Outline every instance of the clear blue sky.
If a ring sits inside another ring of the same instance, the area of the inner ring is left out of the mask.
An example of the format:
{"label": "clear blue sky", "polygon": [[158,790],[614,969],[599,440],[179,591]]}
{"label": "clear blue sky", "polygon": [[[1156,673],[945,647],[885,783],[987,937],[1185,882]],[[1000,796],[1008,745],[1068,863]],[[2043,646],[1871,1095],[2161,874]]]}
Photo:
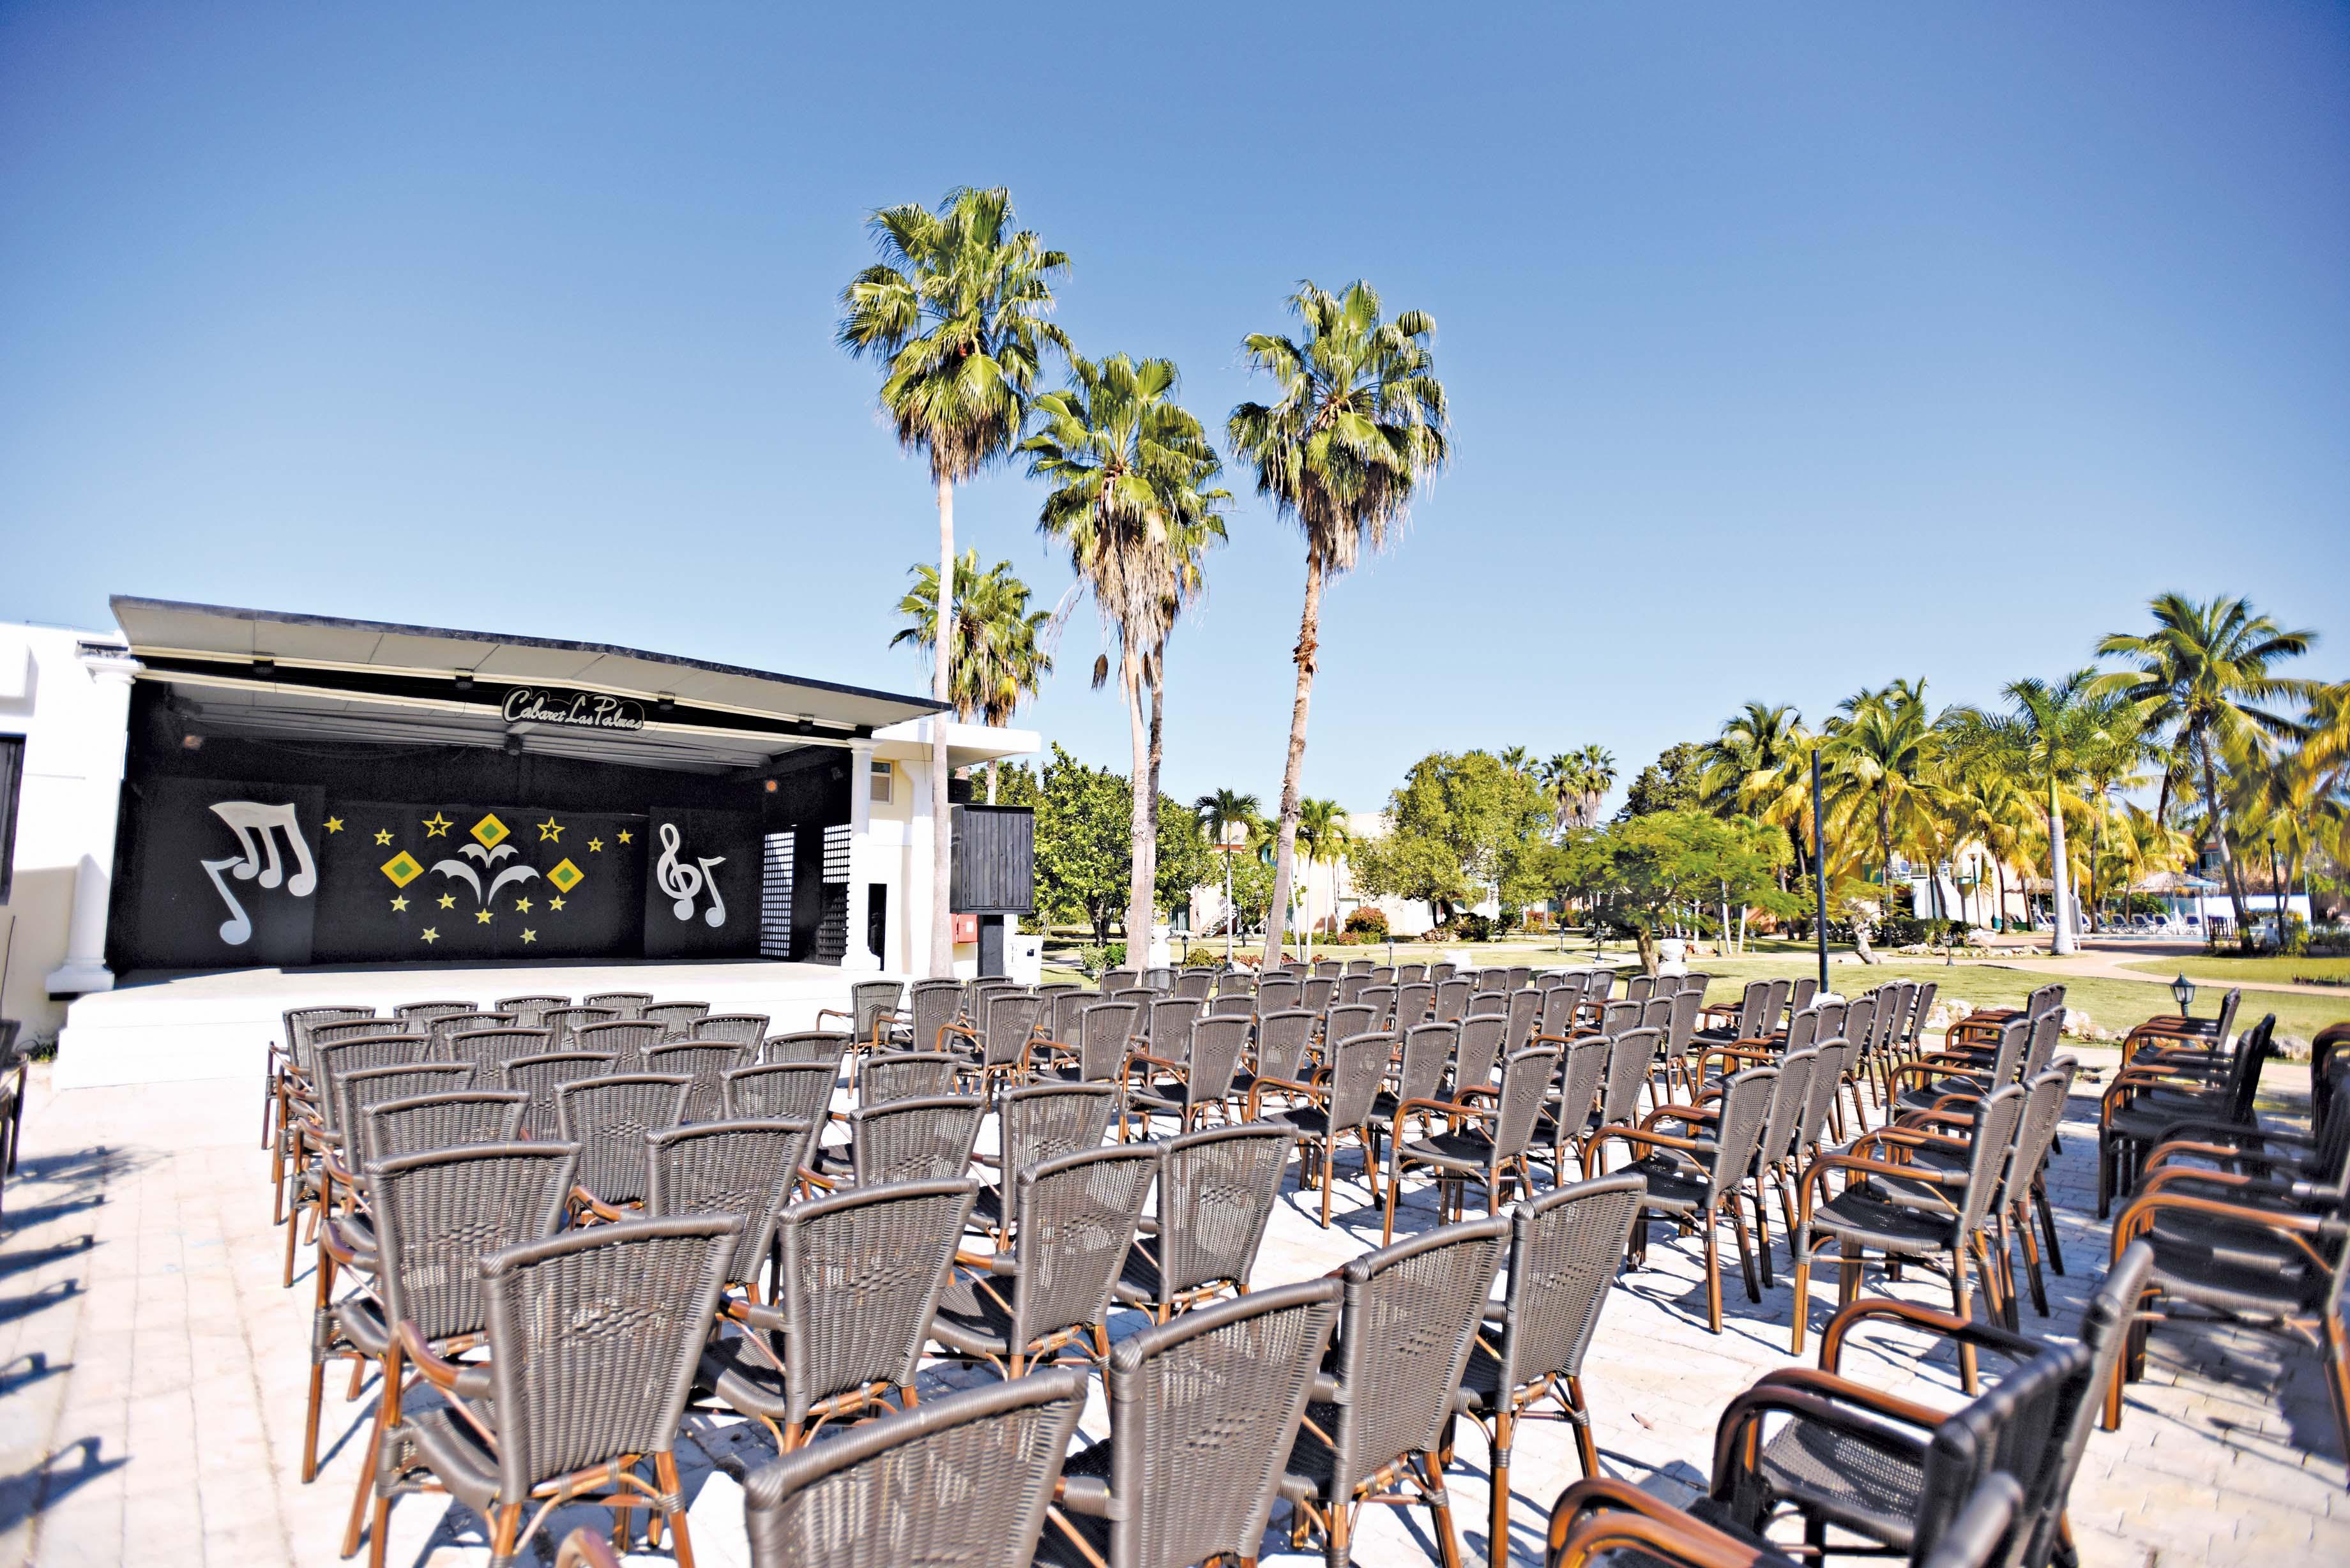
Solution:
{"label": "clear blue sky", "polygon": [[[2159,589],[2242,592],[2291,623],[2350,633],[2350,11],[2314,4],[1526,7],[1201,5],[1130,24],[1109,10],[594,5],[227,6],[13,3],[0,9],[0,616],[103,626],[110,590],[619,642],[900,689],[928,689],[915,656],[884,646],[906,569],[934,540],[927,480],[874,417],[875,373],[832,347],[837,288],[868,256],[864,213],[964,183],[1008,183],[1025,221],[1073,256],[1060,317],[1084,352],[1172,356],[1211,428],[1249,390],[1239,339],[1277,326],[1295,280],[1370,278],[1394,306],[1432,313],[1459,448],[1398,549],[1332,592],[1305,788],[1367,809],[1430,748],[1604,742],[1629,772],[1753,696],[1821,713],[1858,685],[1923,673],[1939,700],[1988,700],[2014,675],[2062,673]],[[1277,789],[1303,565],[1295,535],[1249,498],[1170,661],[1170,790]],[[962,535],[1054,597],[1068,575],[1035,533],[1037,488],[1006,470],[965,493]],[[1098,634],[1081,607],[1032,724],[1097,761],[1126,754],[1115,701],[1086,687]],[[2350,671],[2334,639],[2308,672]]]}

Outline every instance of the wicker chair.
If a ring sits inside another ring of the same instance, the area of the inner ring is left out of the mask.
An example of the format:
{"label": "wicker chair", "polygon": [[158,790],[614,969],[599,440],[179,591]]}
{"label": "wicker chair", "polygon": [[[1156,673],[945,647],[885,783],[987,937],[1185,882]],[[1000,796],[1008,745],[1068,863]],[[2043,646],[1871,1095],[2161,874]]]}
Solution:
{"label": "wicker chair", "polygon": [[410,1032],[423,1033],[433,1020],[440,1017],[473,1012],[474,1004],[467,1001],[443,1000],[398,1004],[392,1010],[392,1015],[404,1024],[415,1026]]}
{"label": "wicker chair", "polygon": [[952,1264],[957,1239],[965,1228],[978,1183],[968,1179],[879,1185],[787,1205],[775,1219],[776,1291],[773,1304],[733,1302],[724,1311],[738,1332],[715,1338],[702,1354],[696,1393],[765,1425],[785,1454],[804,1446],[824,1424],[914,1407],[916,1375],[931,1322]]}
{"label": "wicker chair", "polygon": [[997,1101],[1001,1143],[999,1156],[974,1155],[976,1162],[998,1168],[998,1181],[979,1190],[971,1218],[999,1251],[1009,1245],[1011,1216],[1004,1194],[1021,1170],[1058,1155],[1101,1147],[1118,1106],[1118,1094],[1112,1085],[1081,1083],[1051,1083],[1009,1091]]}
{"label": "wicker chair", "polygon": [[342,1073],[337,1078],[337,1138],[323,1158],[320,1174],[320,1213],[334,1213],[337,1204],[336,1187],[342,1187],[355,1200],[363,1201],[364,1172],[369,1158],[360,1137],[367,1113],[377,1104],[469,1090],[474,1069],[464,1064],[421,1062]]}
{"label": "wicker chair", "polygon": [[538,1028],[545,1014],[549,1011],[572,1005],[569,997],[548,994],[533,994],[503,998],[494,1002],[493,1010],[514,1014],[517,1026],[528,1028]]}
{"label": "wicker chair", "polygon": [[515,1059],[505,1064],[500,1083],[503,1087],[522,1090],[530,1096],[520,1131],[525,1138],[553,1137],[556,1128],[556,1094],[563,1084],[608,1075],[611,1063],[591,1053],[558,1052]]}
{"label": "wicker chair", "polygon": [[[1469,1092],[1494,1088],[1494,1078],[1507,1026],[1507,1018],[1483,1014],[1464,1018],[1450,1027],[1456,1030],[1449,1078],[1444,1091],[1447,1097],[1457,1099]],[[1535,1044],[1560,1044],[1539,1034],[1531,1042]]]}
{"label": "wicker chair", "polygon": [[1460,1554],[1439,1452],[1481,1318],[1512,1232],[1511,1220],[1491,1217],[1426,1232],[1357,1258],[1338,1270],[1345,1293],[1337,1340],[1324,1364],[1333,1381],[1317,1389],[1286,1462],[1281,1491],[1293,1506],[1292,1541],[1302,1548],[1308,1530],[1321,1531],[1330,1568],[1347,1563],[1356,1512],[1368,1503],[1426,1504],[1444,1568],[1458,1568]]}
{"label": "wicker chair", "polygon": [[942,1032],[941,1048],[960,1054],[975,1076],[980,1092],[988,1096],[1000,1085],[1017,1085],[1028,1076],[1038,1000],[1017,991],[999,991],[985,997],[983,1023],[951,1025]]}
{"label": "wicker chair", "polygon": [[1099,993],[1106,997],[1121,991],[1137,988],[1139,971],[1133,969],[1111,969],[1105,971],[1099,979]]}
{"label": "wicker chair", "polygon": [[724,1276],[728,1287],[742,1287],[749,1300],[760,1301],[759,1280],[767,1261],[777,1213],[789,1199],[815,1139],[812,1124],[775,1120],[737,1120],[681,1127],[649,1135],[644,1145],[649,1179],[646,1214],[656,1219],[686,1216],[734,1215],[743,1222],[729,1251]]}
{"label": "wicker chair", "polygon": [[643,1052],[642,1069],[649,1072],[686,1075],[692,1081],[683,1118],[688,1122],[714,1121],[723,1111],[723,1080],[727,1074],[753,1064],[755,1054],[751,1045],[739,1043],[690,1039],[667,1041]]}
{"label": "wicker chair", "polygon": [[1040,1054],[1044,1061],[1032,1068],[1035,1077],[1049,1080],[1118,1084],[1139,1010],[1133,1002],[1102,1002],[1081,992],[1076,999],[1056,1002],[1055,1013],[1069,1012],[1068,1019],[1056,1017],[1053,1036],[1034,1042],[1032,1062]]}
{"label": "wicker chair", "polygon": [[810,1181],[829,1188],[846,1179],[859,1187],[913,1180],[961,1179],[967,1174],[988,1103],[975,1096],[946,1096],[901,1099],[860,1106],[847,1117],[851,1129],[846,1144],[823,1146],[816,1159],[811,1160]]}
{"label": "wicker chair", "polygon": [[875,1019],[875,1048],[923,1052],[941,1051],[941,1033],[960,1019],[962,998],[962,983],[948,978],[914,981],[905,1002]]}
{"label": "wicker chair", "polygon": [[439,1058],[473,1064],[476,1068],[476,1083],[498,1082],[508,1062],[552,1051],[547,1031],[502,1026],[488,1029],[459,1031],[446,1037]]}
{"label": "wicker chair", "polygon": [[1061,1476],[1066,1450],[1085,1406],[1088,1379],[1081,1371],[1062,1368],[958,1392],[795,1450],[752,1475],[745,1484],[744,1518],[753,1568],[899,1568],[914,1563],[967,1568],[1028,1568]]}
{"label": "wicker chair", "polygon": [[676,1127],[682,1118],[691,1079],[676,1075],[630,1074],[581,1078],[559,1085],[555,1091],[556,1137],[580,1148],[577,1183],[572,1197],[576,1207],[610,1220],[627,1217],[619,1211],[643,1204],[648,1195],[646,1137]]}
{"label": "wicker chair", "polygon": [[1161,1163],[1164,1150],[1157,1144],[1128,1144],[1070,1153],[1032,1165],[1015,1173],[1014,1251],[990,1254],[958,1253],[958,1269],[941,1300],[930,1337],[954,1359],[987,1363],[1009,1378],[1073,1345],[1099,1362],[1108,1356],[1107,1321],[1113,1288],[1136,1231],[1138,1218]]}
{"label": "wicker chair", "polygon": [[820,1124],[827,1120],[837,1085],[836,1069],[832,1064],[785,1062],[738,1068],[725,1073],[722,1079],[722,1116],[727,1119],[779,1119]]}
{"label": "wicker chair", "polygon": [[1210,970],[1187,968],[1176,976],[1172,993],[1179,997],[1200,1000],[1204,1003],[1211,996],[1215,974]]}
{"label": "wicker chair", "polygon": [[662,1026],[640,1020],[616,1020],[587,1024],[571,1032],[569,1049],[603,1054],[619,1071],[633,1071],[641,1062],[645,1052],[663,1040]]}
{"label": "wicker chair", "polygon": [[583,1006],[550,1008],[540,1015],[539,1027],[548,1030],[556,1050],[577,1049],[571,1037],[579,1029],[592,1024],[617,1021],[617,1014],[613,1010]]}
{"label": "wicker chair", "polygon": [[328,1029],[368,1027],[363,1023],[322,1026],[315,1031],[307,1100],[288,1098],[293,1117],[286,1128],[292,1161],[281,1205],[286,1233],[281,1285],[290,1289],[303,1210],[311,1210],[314,1228],[332,1193],[327,1161],[341,1146],[339,1077],[375,1067],[412,1065],[421,1063],[427,1041],[420,1034],[377,1033],[337,1040],[321,1038]]}
{"label": "wicker chair", "polygon": [[1106,1375],[1111,1435],[1071,1458],[1035,1562],[1056,1568],[1186,1568],[1201,1561],[1254,1561],[1284,1475],[1283,1461],[1291,1449],[1339,1311],[1343,1287],[1334,1279],[1287,1285],[1201,1309],[1136,1334],[1112,1352]]}
{"label": "wicker chair", "polygon": [[1176,1118],[1179,1132],[1189,1132],[1211,1107],[1224,1120],[1230,1121],[1230,1104],[1241,1055],[1250,1033],[1250,1021],[1243,1017],[1194,1017],[1185,1028],[1180,1059],[1137,1051],[1128,1057],[1128,1077],[1120,1111],[1121,1135],[1128,1113],[1139,1114],[1147,1137],[1154,1115]]}
{"label": "wicker chair", "polygon": [[820,1028],[827,1017],[840,1020],[854,1041],[878,1048],[886,1024],[897,1017],[907,989],[901,981],[858,981],[850,985],[850,1007],[846,1011],[829,1008],[818,1010],[815,1022]]}
{"label": "wicker chair", "polygon": [[[1801,1354],[1807,1328],[1811,1254],[1816,1239],[1835,1239],[1841,1262],[1840,1305],[1857,1297],[1866,1249],[1905,1262],[1939,1262],[1950,1278],[1955,1314],[1963,1319],[1970,1311],[1970,1258],[1988,1262],[1984,1231],[2002,1185],[2024,1104],[2024,1089],[2010,1085],[1985,1099],[1975,1125],[1965,1171],[1947,1171],[1839,1153],[1816,1159],[1802,1179],[1795,1238],[1795,1270],[1791,1354]],[[1961,1345],[1961,1380],[1970,1394],[1975,1386],[1972,1350]],[[1823,1201],[1827,1177],[1841,1172],[1848,1179],[1845,1191]],[[1898,1192],[1871,1184],[1870,1178],[1899,1179]],[[1939,1189],[1930,1204],[1923,1200],[1927,1189]]]}
{"label": "wicker chair", "polygon": [[1149,1312],[1160,1323],[1226,1291],[1246,1292],[1251,1270],[1279,1194],[1295,1130],[1278,1121],[1204,1129],[1186,1134],[1168,1143],[1159,1183],[1156,1216],[1138,1220],[1138,1235],[1113,1289],[1120,1303]]}
{"label": "wicker chair", "polygon": [[[1399,1189],[1412,1167],[1423,1166],[1436,1173],[1440,1185],[1440,1220],[1448,1205],[1456,1218],[1465,1206],[1465,1187],[1474,1181],[1485,1189],[1488,1213],[1499,1212],[1504,1184],[1514,1184],[1523,1196],[1534,1190],[1528,1155],[1544,1099],[1557,1065],[1558,1051],[1546,1047],[1517,1053],[1505,1062],[1498,1091],[1471,1090],[1463,1100],[1411,1099],[1398,1106],[1395,1139],[1389,1149],[1382,1245],[1392,1244]],[[1417,1142],[1404,1140],[1403,1125],[1416,1111],[1444,1119],[1451,1127]],[[1493,1100],[1489,1108],[1473,1104],[1481,1097]],[[1482,1121],[1483,1128],[1462,1124]]]}
{"label": "wicker chair", "polygon": [[514,1026],[513,1014],[469,1010],[462,1012],[437,1016],[422,1026],[429,1041],[427,1059],[440,1061],[457,1059],[449,1044],[460,1033]]}
{"label": "wicker chair", "polygon": [[693,1022],[709,1014],[710,1004],[701,1002],[676,1002],[647,1004],[639,1015],[642,1020],[661,1024],[665,1038],[685,1038]]}
{"label": "wicker chair", "polygon": [[[1992,1216],[1998,1241],[1992,1258],[2000,1272],[2000,1299],[2007,1304],[2008,1327],[2015,1327],[2011,1223],[2024,1250],[2031,1294],[2038,1315],[2048,1316],[2049,1309],[2033,1225],[2035,1203],[2052,1249],[2055,1244],[2055,1230],[2044,1190],[2043,1169],[2060,1125],[2078,1064],[2068,1055],[2024,1082],[2025,1104]],[[1970,1156],[1974,1116],[1932,1110],[1906,1113],[1898,1123],[1856,1141],[1851,1152],[1926,1165],[1942,1171],[1964,1170]]]}
{"label": "wicker chair", "polygon": [[[630,1513],[640,1508],[670,1523],[681,1568],[691,1568],[691,1544],[673,1445],[741,1218],[725,1214],[640,1220],[588,1229],[506,1249],[482,1262],[491,1357],[486,1366],[456,1365],[439,1356],[403,1322],[398,1338],[447,1404],[414,1416],[395,1415],[379,1459],[372,1568],[380,1568],[388,1509],[395,1495],[442,1490],[482,1515],[488,1525],[493,1568],[505,1568],[558,1505],[585,1503],[614,1509],[616,1538],[626,1541]],[[650,1459],[652,1480],[638,1472]]]}
{"label": "wicker chair", "polygon": [[1617,1043],[1601,1034],[1586,1032],[1573,1036],[1556,1047],[1560,1052],[1559,1070],[1536,1123],[1535,1142],[1549,1142],[1549,1162],[1555,1184],[1567,1180],[1566,1160],[1572,1153],[1579,1162],[1582,1141],[1601,1124],[1596,1116],[1600,1089]]}
{"label": "wicker chair", "polygon": [[753,1056],[757,1064],[824,1064],[837,1081],[841,1066],[855,1042],[844,1033],[825,1031],[801,1031],[769,1036],[760,1043]]}
{"label": "wicker chair", "polygon": [[406,1155],[484,1144],[518,1141],[520,1122],[528,1097],[518,1091],[468,1090],[376,1103],[369,1107],[358,1127],[361,1158],[370,1166]]}
{"label": "wicker chair", "polygon": [[[1726,1212],[1732,1228],[1749,1300],[1758,1303],[1762,1299],[1756,1261],[1742,1206],[1745,1184],[1753,1171],[1773,1104],[1792,1097],[1779,1095],[1780,1069],[1764,1066],[1737,1074],[1725,1087],[1712,1137],[1703,1140],[1618,1125],[1603,1128],[1586,1147],[1596,1156],[1611,1141],[1621,1140],[1644,1152],[1626,1169],[1642,1176],[1648,1183],[1642,1215],[1659,1215],[1700,1232],[1704,1252],[1707,1320],[1710,1332],[1720,1334],[1723,1324],[1719,1241],[1721,1221]],[[1645,1232],[1634,1241],[1636,1254],[1646,1256]],[[1669,1118],[1675,1107],[1666,1107],[1657,1118]]]}
{"label": "wicker chair", "polygon": [[583,1005],[610,1010],[618,1021],[635,1021],[641,1018],[643,1009],[653,1002],[652,993],[627,991],[613,991],[588,994],[581,999]]}
{"label": "wicker chair", "polygon": [[1325,1012],[1319,1038],[1320,1054],[1326,1059],[1330,1047],[1358,1034],[1376,1033],[1389,1033],[1379,1028],[1378,1017],[1374,1010],[1360,1003],[1335,1003]]}
{"label": "wicker chair", "polygon": [[754,1056],[766,1038],[770,1020],[764,1015],[745,1013],[736,1014],[716,1014],[712,1013],[694,1021],[689,1027],[686,1038],[693,1042],[725,1044],[743,1047]]}
{"label": "wicker chair", "polygon": [[2262,1069],[2273,1053],[2274,1014],[2270,1014],[2239,1036],[2223,1079],[2178,1073],[2172,1063],[2126,1065],[2104,1090],[2100,1108],[2098,1156],[2098,1216],[2106,1217],[2113,1199],[2130,1190],[2137,1154],[2160,1143],[2173,1126],[2187,1122],[2251,1123]]}
{"label": "wicker chair", "polygon": [[[1336,999],[1337,981],[1336,976],[1316,976],[1261,983],[1258,997],[1259,1013],[1278,1004],[1282,1008],[1302,1007],[1317,1014],[1326,1012]],[[1267,985],[1274,987],[1274,995],[1267,996]]]}
{"label": "wicker chair", "polygon": [[1424,981],[1406,981],[1398,984],[1394,1015],[1399,1029],[1407,1029],[1429,1020],[1436,986]]}
{"label": "wicker chair", "polygon": [[1248,1120],[1263,1120],[1267,1095],[1282,1096],[1281,1119],[1298,1128],[1305,1149],[1305,1168],[1313,1170],[1313,1151],[1318,1150],[1322,1227],[1328,1229],[1335,1159],[1338,1140],[1351,1134],[1362,1151],[1366,1176],[1374,1202],[1378,1198],[1378,1179],[1368,1125],[1375,1112],[1376,1096],[1397,1043],[1391,1033],[1363,1033],[1339,1040],[1330,1053],[1332,1064],[1310,1080],[1286,1080],[1261,1075],[1252,1085],[1248,1099]]}
{"label": "wicker chair", "polygon": [[1259,1015],[1255,1022],[1255,1036],[1249,1068],[1234,1075],[1233,1094],[1245,1103],[1260,1077],[1289,1081],[1304,1080],[1309,1072],[1307,1058],[1317,1017],[1301,1007]]}
{"label": "wicker chair", "polygon": [[[320,1228],[321,1266],[314,1316],[302,1478],[314,1480],[326,1361],[342,1355],[378,1366],[381,1390],[341,1547],[346,1558],[357,1551],[386,1430],[396,1422],[411,1351],[395,1337],[394,1324],[405,1324],[420,1343],[446,1356],[460,1354],[487,1330],[487,1314],[475,1262],[486,1251],[554,1235],[576,1174],[576,1149],[562,1144],[516,1142],[432,1150],[380,1160],[372,1170],[372,1224],[362,1237],[348,1234],[338,1220]],[[334,1266],[367,1272],[374,1289],[332,1300]],[[375,1557],[381,1557],[380,1517]]]}
{"label": "wicker chair", "polygon": [[905,1099],[934,1097],[952,1094],[962,1074],[962,1060],[951,1054],[926,1052],[869,1054],[858,1063],[854,1085],[856,1105],[861,1108],[875,1108]]}
{"label": "wicker chair", "polygon": [[[271,1148],[273,1136],[283,1129],[286,1120],[285,1100],[290,1080],[307,1077],[309,1068],[310,1029],[321,1023],[365,1022],[376,1016],[372,1007],[327,1006],[287,1010],[283,1014],[284,1044],[270,1043],[265,1066],[261,1146]],[[282,1163],[273,1170],[274,1182],[283,1185]]]}
{"label": "wicker chair", "polygon": [[1461,1407],[1488,1439],[1491,1485],[1488,1555],[1491,1568],[1505,1568],[1510,1557],[1509,1506],[1512,1458],[1516,1425],[1529,1419],[1560,1419],[1572,1425],[1584,1476],[1601,1474],[1581,1381],[1582,1367],[1640,1209],[1646,1183],[1637,1175],[1618,1175],[1548,1190],[1513,1207],[1507,1293],[1498,1312],[1489,1305],[1461,1380]]}

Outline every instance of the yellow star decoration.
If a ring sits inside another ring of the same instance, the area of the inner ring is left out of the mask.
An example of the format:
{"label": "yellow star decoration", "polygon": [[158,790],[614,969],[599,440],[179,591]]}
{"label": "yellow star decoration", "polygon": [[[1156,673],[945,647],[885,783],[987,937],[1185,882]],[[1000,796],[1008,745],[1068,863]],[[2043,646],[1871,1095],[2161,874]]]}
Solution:
{"label": "yellow star decoration", "polygon": [[324,825],[325,831],[330,834],[336,834],[343,830],[344,825],[342,818],[330,816],[327,818]]}
{"label": "yellow star decoration", "polygon": [[632,843],[632,833],[628,830],[622,830],[617,834],[618,842],[624,845]]}
{"label": "yellow star decoration", "polygon": [[452,894],[442,894],[438,900],[438,907],[443,909],[453,909],[454,900]]}
{"label": "yellow star decoration", "polygon": [[404,912],[407,908],[407,901],[404,895],[394,897],[390,903],[391,909],[397,912]]}
{"label": "yellow star decoration", "polygon": [[486,924],[490,923],[493,918],[493,912],[487,909],[483,909],[477,912],[476,917],[477,923]]}
{"label": "yellow star decoration", "polygon": [[551,910],[561,911],[565,907],[565,899],[559,895],[551,898],[548,906]]}
{"label": "yellow star decoration", "polygon": [[446,836],[448,829],[454,825],[437,810],[433,816],[423,820],[421,825],[426,829],[428,836]]}
{"label": "yellow star decoration", "polygon": [[603,846],[603,842],[600,838],[591,837],[588,842],[588,848],[592,853],[599,853]]}
{"label": "yellow star decoration", "polygon": [[536,940],[536,931],[526,928],[521,934],[521,940],[525,943],[533,943]]}
{"label": "yellow star decoration", "polygon": [[565,829],[551,817],[546,822],[536,826],[539,835],[539,841],[544,842],[551,840],[559,843],[560,834]]}
{"label": "yellow star decoration", "polygon": [[428,927],[421,934],[421,940],[429,944],[438,940],[439,934],[436,929]]}
{"label": "yellow star decoration", "polygon": [[377,846],[390,846],[392,840],[392,833],[388,829],[380,829],[375,833],[374,839]]}
{"label": "yellow star decoration", "polygon": [[515,907],[516,912],[529,912],[532,908],[532,902],[526,896],[517,899]]}

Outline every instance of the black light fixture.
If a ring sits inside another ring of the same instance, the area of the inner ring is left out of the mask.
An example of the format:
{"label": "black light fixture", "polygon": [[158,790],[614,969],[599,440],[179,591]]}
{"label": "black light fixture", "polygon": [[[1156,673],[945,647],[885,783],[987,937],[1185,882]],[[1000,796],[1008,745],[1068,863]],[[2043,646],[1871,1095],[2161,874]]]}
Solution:
{"label": "black light fixture", "polygon": [[525,751],[522,736],[518,733],[510,732],[504,737],[503,751],[509,756],[521,756]]}
{"label": "black light fixture", "polygon": [[2177,1002],[2182,1018],[2189,1016],[2189,1009],[2197,990],[2193,982],[2181,972],[2169,988]]}
{"label": "black light fixture", "polygon": [[252,661],[252,670],[255,676],[265,679],[273,679],[276,673],[276,666],[273,656],[265,655],[255,655]]}
{"label": "black light fixture", "polygon": [[461,671],[456,674],[453,680],[453,690],[460,694],[470,692],[473,687],[473,679],[470,673]]}
{"label": "black light fixture", "polygon": [[666,716],[671,713],[675,705],[673,697],[667,693],[661,693],[657,696],[655,704],[656,713]]}

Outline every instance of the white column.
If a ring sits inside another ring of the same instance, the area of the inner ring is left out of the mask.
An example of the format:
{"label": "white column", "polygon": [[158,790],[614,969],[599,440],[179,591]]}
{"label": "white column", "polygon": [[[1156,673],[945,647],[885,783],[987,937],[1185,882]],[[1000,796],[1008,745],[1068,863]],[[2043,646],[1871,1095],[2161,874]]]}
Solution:
{"label": "white column", "polygon": [[872,971],[881,968],[880,957],[868,950],[866,938],[868,905],[871,782],[874,745],[870,740],[855,740],[849,745],[851,760],[847,936],[843,970]]}
{"label": "white column", "polygon": [[111,990],[116,979],[105,965],[105,949],[120,795],[127,750],[129,694],[140,664],[123,654],[86,651],[80,658],[96,689],[92,723],[112,738],[101,750],[92,752],[93,769],[85,776],[83,844],[78,866],[65,961],[47,976],[46,988],[51,995],[75,995]]}

